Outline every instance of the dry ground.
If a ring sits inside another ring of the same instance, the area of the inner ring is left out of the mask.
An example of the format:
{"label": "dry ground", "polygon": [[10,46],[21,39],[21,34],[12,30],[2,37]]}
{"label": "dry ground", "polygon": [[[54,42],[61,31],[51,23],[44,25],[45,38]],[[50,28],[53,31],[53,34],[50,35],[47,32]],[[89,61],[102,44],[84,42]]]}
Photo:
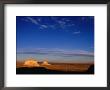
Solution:
{"label": "dry ground", "polygon": [[[41,65],[41,63],[42,62],[38,62],[40,65],[39,67],[46,67],[44,68],[52,70],[65,71],[76,71],[80,72],[87,71],[90,66],[94,64],[92,63],[55,63],[49,62],[51,63],[48,63],[52,65]],[[26,66],[22,65],[24,64],[23,60],[22,62],[18,61],[16,63],[16,68],[24,67],[28,67]],[[30,68],[29,66],[28,68]]]}

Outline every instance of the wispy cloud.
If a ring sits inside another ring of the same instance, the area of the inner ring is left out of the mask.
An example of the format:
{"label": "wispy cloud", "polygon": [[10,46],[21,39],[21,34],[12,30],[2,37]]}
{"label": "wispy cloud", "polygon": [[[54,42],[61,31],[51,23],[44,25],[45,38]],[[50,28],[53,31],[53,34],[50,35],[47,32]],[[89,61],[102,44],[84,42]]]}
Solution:
{"label": "wispy cloud", "polygon": [[23,21],[30,22],[34,24],[39,26],[39,29],[44,29],[48,28],[48,25],[41,23],[41,18],[33,19],[35,18],[29,16],[27,17],[22,19]]}
{"label": "wispy cloud", "polygon": [[60,28],[64,29],[66,27],[71,27],[75,26],[75,23],[72,22],[71,19],[67,18],[69,19],[65,18],[58,19],[57,17],[51,17],[51,18]]}
{"label": "wispy cloud", "polygon": [[40,18],[37,19],[40,23],[42,19]]}
{"label": "wispy cloud", "polygon": [[68,24],[65,26],[70,27],[74,27],[76,25],[74,23],[70,24],[72,23]]}
{"label": "wispy cloud", "polygon": [[59,20],[57,17],[51,17],[51,21],[52,19],[59,27],[63,29],[66,25],[66,23],[63,19],[63,18]]}
{"label": "wispy cloud", "polygon": [[58,20],[57,22],[62,29],[65,28],[66,24],[67,23],[61,20]]}
{"label": "wispy cloud", "polygon": [[31,21],[26,18],[24,18],[20,19],[26,22],[28,22]]}
{"label": "wispy cloud", "polygon": [[66,22],[59,20],[57,22],[62,25],[64,25]]}
{"label": "wispy cloud", "polygon": [[33,23],[37,25],[39,24],[38,21],[31,17],[27,17],[27,19],[31,21]]}
{"label": "wispy cloud", "polygon": [[83,50],[74,50],[68,51],[70,50],[65,50],[53,48],[53,49],[42,48],[39,48],[35,49],[29,49],[31,50],[27,49],[23,50],[23,49],[18,51],[17,53],[31,54],[51,54],[58,55],[71,56],[77,55],[88,56],[94,56],[94,53],[92,52],[87,51]]}
{"label": "wispy cloud", "polygon": [[41,24],[40,26],[39,24],[39,29],[41,30],[45,30],[44,29],[46,30],[48,27],[48,25]]}
{"label": "wispy cloud", "polygon": [[64,18],[60,19],[57,18],[59,17],[55,17],[53,16],[49,19],[51,20],[53,20],[51,21],[55,23],[53,24],[49,25],[51,24],[48,25],[48,23],[42,23],[42,18],[41,17],[39,18],[35,18],[30,16],[26,16],[26,17],[22,19],[22,20],[26,22],[30,22],[40,27],[38,27],[40,30],[48,28],[55,29],[56,27],[61,29],[65,29],[63,28],[73,26],[76,24],[72,23],[68,23],[66,22],[71,22],[71,20],[69,19]]}
{"label": "wispy cloud", "polygon": [[82,32],[78,31],[74,31],[76,32],[73,32],[73,34],[80,34]]}
{"label": "wispy cloud", "polygon": [[41,27],[45,28],[49,27],[46,25],[41,25]]}

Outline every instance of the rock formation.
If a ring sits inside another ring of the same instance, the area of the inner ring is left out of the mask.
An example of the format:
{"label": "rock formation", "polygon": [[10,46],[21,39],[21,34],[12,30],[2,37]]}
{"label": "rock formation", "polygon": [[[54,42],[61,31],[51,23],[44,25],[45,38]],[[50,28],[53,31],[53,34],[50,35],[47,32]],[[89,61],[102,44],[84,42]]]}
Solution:
{"label": "rock formation", "polygon": [[52,65],[48,63],[48,60],[44,60],[41,65]]}
{"label": "rock formation", "polygon": [[37,60],[32,59],[28,59],[24,62],[24,66],[31,67],[39,67],[40,66],[37,61]]}

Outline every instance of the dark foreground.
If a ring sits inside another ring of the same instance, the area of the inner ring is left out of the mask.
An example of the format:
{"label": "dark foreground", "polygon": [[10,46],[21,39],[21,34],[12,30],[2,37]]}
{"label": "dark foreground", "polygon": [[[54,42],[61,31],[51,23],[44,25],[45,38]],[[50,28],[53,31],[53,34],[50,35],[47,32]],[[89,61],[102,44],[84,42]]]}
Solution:
{"label": "dark foreground", "polygon": [[88,70],[84,71],[77,71],[79,72],[75,71],[71,71],[73,72],[69,71],[68,72],[66,71],[60,71],[47,69],[43,67],[35,67],[31,68],[25,67],[16,68],[16,74],[94,74],[94,65],[91,65]]}

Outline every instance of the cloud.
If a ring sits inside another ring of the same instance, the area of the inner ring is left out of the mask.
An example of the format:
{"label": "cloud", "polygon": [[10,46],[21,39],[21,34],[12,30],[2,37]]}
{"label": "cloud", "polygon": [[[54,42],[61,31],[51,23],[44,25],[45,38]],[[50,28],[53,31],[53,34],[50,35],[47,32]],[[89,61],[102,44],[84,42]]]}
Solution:
{"label": "cloud", "polygon": [[45,28],[49,27],[46,25],[41,25],[41,27]]}
{"label": "cloud", "polygon": [[67,50],[64,50],[55,48],[51,49],[43,48],[37,48],[36,49],[32,49],[28,50],[30,49],[25,50],[27,49],[23,50],[23,48],[20,52],[20,50],[16,53],[21,54],[50,54],[57,55],[70,56],[78,55],[81,56],[94,56],[94,53],[92,52],[87,51],[83,50],[69,50],[71,51]]}
{"label": "cloud", "polygon": [[31,17],[27,17],[27,19],[31,21],[33,23],[37,25],[39,24],[38,21]]}
{"label": "cloud", "polygon": [[40,26],[39,28],[40,30],[44,29],[44,28]]}
{"label": "cloud", "polygon": [[76,32],[73,32],[73,34],[80,34],[82,32],[78,31],[74,31]]}
{"label": "cloud", "polygon": [[89,56],[93,56],[94,54],[95,53],[83,50],[76,50],[72,51],[69,51],[67,54],[67,52],[63,54],[70,55],[80,55]]}
{"label": "cloud", "polygon": [[72,23],[68,24],[65,26],[72,27],[76,25],[74,23],[70,24]]}
{"label": "cloud", "polygon": [[25,18],[21,19],[27,22],[30,22],[34,24],[39,26],[39,29],[43,29],[48,28],[48,26],[44,24],[40,23],[41,22],[41,18],[34,19],[34,18],[27,16],[29,17],[27,17],[24,19]]}
{"label": "cloud", "polygon": [[41,22],[41,18],[36,19],[40,22]]}
{"label": "cloud", "polygon": [[75,26],[75,22],[74,24],[71,19],[67,18],[69,19],[65,18],[62,18],[60,19],[57,17],[52,16],[51,19],[55,22],[57,26],[63,29],[67,27],[74,27]]}
{"label": "cloud", "polygon": [[64,25],[66,22],[59,20],[57,22],[62,25]]}
{"label": "cloud", "polygon": [[68,18],[62,18],[61,20],[65,21],[66,22],[70,22],[72,20]]}
{"label": "cloud", "polygon": [[63,29],[65,28],[66,24],[66,22],[61,20],[57,20],[57,24]]}
{"label": "cloud", "polygon": [[29,20],[25,18],[20,19],[24,21],[26,22],[29,22]]}
{"label": "cloud", "polygon": [[66,19],[67,22],[70,21],[72,20]]}
{"label": "cloud", "polygon": [[61,28],[64,29],[66,27],[72,27],[76,25],[72,22],[71,21],[73,20],[65,18],[58,19],[58,18],[53,16],[53,17],[50,18]]}
{"label": "cloud", "polygon": [[66,23],[63,19],[63,18],[59,20],[57,17],[52,16],[51,19],[52,20],[60,27],[63,28],[66,26]]}
{"label": "cloud", "polygon": [[44,25],[39,25],[39,29],[43,30],[44,29],[48,28],[48,26],[43,24]]}

